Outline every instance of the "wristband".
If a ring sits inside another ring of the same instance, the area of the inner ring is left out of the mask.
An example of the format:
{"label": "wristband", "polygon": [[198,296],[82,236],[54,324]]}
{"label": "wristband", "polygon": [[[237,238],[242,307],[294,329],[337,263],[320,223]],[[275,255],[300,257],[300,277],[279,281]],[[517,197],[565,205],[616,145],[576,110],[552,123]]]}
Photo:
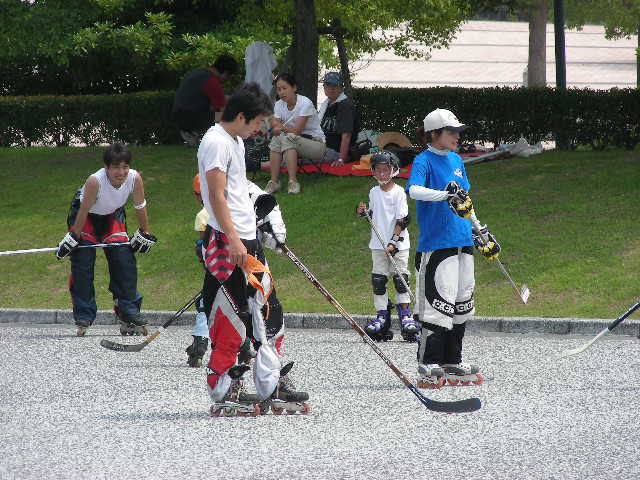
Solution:
{"label": "wristband", "polygon": [[134,205],[134,207],[135,209],[140,210],[146,207],[147,201],[146,203],[146,199],[139,205]]}

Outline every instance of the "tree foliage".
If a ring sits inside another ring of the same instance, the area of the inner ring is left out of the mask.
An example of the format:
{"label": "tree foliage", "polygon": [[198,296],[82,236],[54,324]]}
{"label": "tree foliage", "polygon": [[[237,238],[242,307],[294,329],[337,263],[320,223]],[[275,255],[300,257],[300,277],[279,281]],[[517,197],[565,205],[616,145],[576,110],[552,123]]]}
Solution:
{"label": "tree foliage", "polygon": [[[0,94],[11,95],[42,93],[86,93],[121,92],[175,87],[180,76],[190,69],[210,64],[220,53],[228,53],[241,60],[247,45],[258,40],[271,44],[278,58],[284,59],[293,37],[294,0],[103,0],[0,0]],[[460,24],[472,11],[468,0],[314,0],[318,27],[331,25],[334,19],[339,18],[347,32],[345,43],[350,60],[387,48],[402,56],[425,57],[431,48],[442,48],[448,45]],[[324,35],[320,40],[319,59],[322,64],[335,67],[338,63],[333,38]]]}

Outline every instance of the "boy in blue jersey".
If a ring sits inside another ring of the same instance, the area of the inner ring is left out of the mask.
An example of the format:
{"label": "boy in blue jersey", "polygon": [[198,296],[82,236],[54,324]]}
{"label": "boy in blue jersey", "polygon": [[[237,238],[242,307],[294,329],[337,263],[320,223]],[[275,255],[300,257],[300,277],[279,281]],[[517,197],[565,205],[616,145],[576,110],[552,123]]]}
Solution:
{"label": "boy in blue jersey", "polygon": [[424,388],[441,388],[448,379],[450,384],[473,382],[479,384],[482,380],[477,366],[462,363],[462,344],[466,322],[474,313],[474,272],[472,227],[467,217],[474,211],[468,193],[470,185],[461,157],[455,152],[461,133],[468,127],[461,123],[451,111],[437,108],[424,118],[424,131],[430,139],[429,147],[414,159],[411,175],[406,185],[406,190],[411,198],[416,200],[416,215],[420,230],[415,260],[417,274],[416,301],[417,317],[423,323],[418,352],[419,371],[418,386]]}

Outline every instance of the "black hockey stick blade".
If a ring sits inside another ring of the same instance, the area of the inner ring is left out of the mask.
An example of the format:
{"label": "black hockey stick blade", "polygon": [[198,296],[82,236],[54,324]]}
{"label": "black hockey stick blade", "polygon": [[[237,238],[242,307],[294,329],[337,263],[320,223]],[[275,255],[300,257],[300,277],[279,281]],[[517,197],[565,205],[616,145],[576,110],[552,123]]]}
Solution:
{"label": "black hockey stick blade", "polygon": [[445,413],[464,413],[476,411],[481,408],[481,402],[479,398],[472,398],[456,401],[448,401],[444,402],[432,400],[424,396],[405,374],[393,363],[357,323],[352,317],[286,245],[280,243],[279,247],[284,253],[333,306],[361,337],[365,343],[371,347],[374,351],[402,382],[420,401],[425,407],[431,411]]}
{"label": "black hockey stick blade", "polygon": [[477,411],[482,407],[480,399],[475,397],[456,401],[449,401],[443,402],[430,399],[424,396],[415,385],[409,383],[408,387],[429,410],[442,413],[467,413]]}
{"label": "black hockey stick blade", "polygon": [[161,327],[150,336],[145,339],[142,343],[136,344],[122,344],[118,343],[105,339],[101,339],[100,345],[106,348],[114,351],[129,352],[139,352],[144,348],[152,341],[156,338],[165,330]]}
{"label": "black hockey stick blade", "polygon": [[115,351],[126,352],[139,352],[144,348],[152,341],[163,333],[169,325],[170,325],[177,319],[192,305],[200,300],[202,293],[198,292],[195,296],[166,321],[160,326],[156,332],[146,338],[143,342],[136,344],[122,344],[105,339],[101,340],[100,345],[105,348]]}

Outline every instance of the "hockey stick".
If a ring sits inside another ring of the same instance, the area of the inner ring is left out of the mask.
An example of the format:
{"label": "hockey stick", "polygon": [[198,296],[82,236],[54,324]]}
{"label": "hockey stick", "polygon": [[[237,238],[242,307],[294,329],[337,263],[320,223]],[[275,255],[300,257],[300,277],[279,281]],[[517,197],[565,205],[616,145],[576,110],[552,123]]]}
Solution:
{"label": "hockey stick", "polygon": [[[495,261],[501,271],[510,283],[514,289],[514,290],[523,303],[526,304],[530,295],[530,291],[528,286],[524,285],[519,289],[514,281],[500,260],[496,257]],[[482,232],[482,228],[480,222],[473,211],[469,218],[472,224],[472,228],[480,238],[485,245],[488,241],[488,237]]]}
{"label": "hockey stick", "polygon": [[[4,251],[0,252],[0,256],[4,256],[22,254],[42,253],[43,252],[57,251],[60,247],[45,247],[47,248],[30,249],[22,250]],[[124,242],[120,243],[108,243],[85,245],[81,245],[76,248],[104,248],[121,246],[130,245],[130,242]]]}
{"label": "hockey stick", "polygon": [[470,398],[463,400],[447,402],[434,401],[424,396],[405,374],[390,360],[350,315],[325,288],[308,269],[293,253],[286,245],[282,244],[278,246],[297,267],[349,323],[362,338],[398,377],[411,392],[431,411],[449,413],[455,413],[472,412],[481,408],[481,402],[479,398]]}
{"label": "hockey stick", "polygon": [[379,241],[382,247],[385,252],[387,257],[393,266],[397,274],[400,279],[402,284],[407,291],[410,297],[411,302],[415,302],[415,298],[413,294],[393,257],[390,252],[387,251],[384,241],[379,231],[373,222],[369,212],[365,209],[364,213],[366,218]]}
{"label": "hockey stick", "polygon": [[181,308],[170,318],[161,325],[156,332],[146,338],[142,343],[136,344],[121,344],[105,339],[101,340],[100,345],[110,350],[126,352],[139,352],[160,335],[192,305],[200,300],[202,293],[198,292],[190,301]]}
{"label": "hockey stick", "polygon": [[556,358],[557,360],[573,355],[580,353],[588,348],[602,336],[606,333],[612,330],[616,327],[623,321],[640,307],[640,302],[638,302],[635,304],[624,313],[611,323],[590,341],[583,345],[574,349],[566,350],[557,355]]}

